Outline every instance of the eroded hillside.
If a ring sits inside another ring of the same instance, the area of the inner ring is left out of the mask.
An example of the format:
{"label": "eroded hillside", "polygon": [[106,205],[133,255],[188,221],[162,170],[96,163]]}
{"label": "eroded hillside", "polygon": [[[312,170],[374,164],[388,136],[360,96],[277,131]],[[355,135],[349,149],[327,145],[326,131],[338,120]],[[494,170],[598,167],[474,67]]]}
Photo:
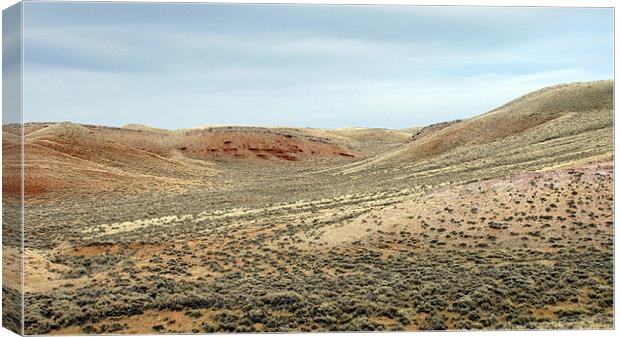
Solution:
{"label": "eroded hillside", "polygon": [[[26,174],[25,193],[33,201],[40,199],[107,192],[126,193],[139,193],[156,190],[173,190],[178,191],[197,188],[216,189],[214,181],[227,179],[225,171],[235,170],[237,166],[254,165],[260,170],[266,170],[270,167],[283,167],[287,169],[294,162],[300,162],[295,166],[322,167],[350,162],[367,154],[360,149],[369,147],[359,141],[341,136],[330,138],[325,133],[316,130],[252,128],[248,127],[223,127],[172,131],[132,126],[121,128],[65,123],[27,123],[24,132],[25,170]],[[14,127],[6,126],[3,145],[6,153],[20,148],[18,132]],[[19,181],[8,181],[4,186],[5,193],[18,193]],[[387,141],[395,142],[404,141],[404,137]]]}

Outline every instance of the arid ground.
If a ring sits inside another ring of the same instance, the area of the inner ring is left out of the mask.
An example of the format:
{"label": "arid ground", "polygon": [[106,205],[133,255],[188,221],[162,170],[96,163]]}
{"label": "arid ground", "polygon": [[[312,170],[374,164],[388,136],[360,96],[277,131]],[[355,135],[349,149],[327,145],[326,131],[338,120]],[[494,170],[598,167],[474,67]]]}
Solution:
{"label": "arid ground", "polygon": [[[65,123],[28,123],[25,127],[25,333],[35,334],[384,330],[613,328],[613,174],[613,81],[563,84],[542,89],[473,118],[399,130],[363,128],[334,129],[235,127],[207,127],[167,131],[134,124],[121,128]],[[20,182],[8,159],[19,150],[19,128],[7,125],[3,131],[5,205],[20,193]],[[5,322],[15,321],[19,274],[5,267]],[[5,225],[5,260],[8,265],[18,259],[19,237]]]}

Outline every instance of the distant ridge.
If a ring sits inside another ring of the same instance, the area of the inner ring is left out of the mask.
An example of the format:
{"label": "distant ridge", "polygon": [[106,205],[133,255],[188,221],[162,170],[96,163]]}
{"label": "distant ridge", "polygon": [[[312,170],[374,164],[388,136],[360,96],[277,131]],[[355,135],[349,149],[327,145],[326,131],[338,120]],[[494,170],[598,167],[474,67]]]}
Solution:
{"label": "distant ridge", "polygon": [[[389,162],[402,162],[414,165],[440,156],[447,166],[453,162],[461,164],[465,161],[477,160],[482,157],[489,157],[490,162],[511,153],[520,155],[522,151],[532,151],[529,155],[538,154],[542,155],[546,148],[539,145],[542,141],[554,139],[556,143],[565,142],[561,149],[567,151],[566,155],[576,156],[581,151],[587,159],[588,156],[611,151],[613,132],[599,133],[593,131],[613,128],[613,80],[571,83],[546,87],[515,99],[495,109],[474,117],[454,122],[438,124],[426,132],[422,129],[413,137],[411,142],[393,151],[366,161],[351,165],[346,172],[357,172],[371,169],[376,166],[390,166]],[[595,144],[599,144],[592,150],[584,151]],[[580,144],[576,139],[580,139],[584,143]]]}
{"label": "distant ridge", "polygon": [[[274,167],[292,167],[309,173],[348,176],[347,181],[365,181],[369,184],[387,184],[391,181],[450,181],[480,179],[478,172],[485,172],[485,177],[502,176],[516,172],[548,169],[571,164],[610,160],[613,156],[613,80],[552,85],[515,99],[493,110],[471,118],[400,130],[376,128],[348,128],[328,129],[314,128],[226,126],[168,130],[137,124],[114,127],[75,124],[70,122],[50,123],[26,123],[24,127],[27,169],[26,193],[32,195],[61,192],[104,190],[142,189],[157,186],[211,185],[216,183],[210,177],[228,170],[263,165]],[[6,124],[3,128],[3,150],[7,152],[19,150],[19,127]],[[7,191],[19,191],[19,185],[8,186]]]}

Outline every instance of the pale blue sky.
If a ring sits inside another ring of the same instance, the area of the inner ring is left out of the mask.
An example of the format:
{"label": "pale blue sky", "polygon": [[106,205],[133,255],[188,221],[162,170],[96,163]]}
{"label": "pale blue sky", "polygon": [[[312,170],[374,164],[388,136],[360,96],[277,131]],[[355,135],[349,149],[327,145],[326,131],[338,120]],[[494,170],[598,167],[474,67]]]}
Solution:
{"label": "pale blue sky", "polygon": [[25,29],[24,120],[29,121],[63,121],[120,126],[129,123],[141,123],[164,128],[179,128],[211,124],[331,127],[359,126],[401,128],[466,117],[485,112],[511,99],[541,87],[555,83],[613,78],[613,9],[365,6],[82,3],[30,3],[24,6]]}

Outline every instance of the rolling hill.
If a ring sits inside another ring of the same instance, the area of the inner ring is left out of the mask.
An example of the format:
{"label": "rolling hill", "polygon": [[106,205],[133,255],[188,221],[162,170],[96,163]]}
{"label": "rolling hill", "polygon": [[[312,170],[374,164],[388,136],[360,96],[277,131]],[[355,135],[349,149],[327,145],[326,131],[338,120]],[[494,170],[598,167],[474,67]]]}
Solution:
{"label": "rolling hill", "polygon": [[[574,163],[611,159],[613,139],[613,81],[597,81],[552,86],[527,94],[493,110],[471,118],[400,130],[368,128],[345,128],[337,129],[241,127],[223,126],[176,130],[164,130],[141,125],[128,125],[121,128],[69,123],[29,123],[25,125],[26,175],[25,192],[31,196],[58,192],[69,193],[121,192],[160,189],[182,190],[187,187],[220,188],[233,181],[248,179],[267,181],[305,172],[296,180],[317,191],[351,187],[354,181],[368,189],[378,185],[397,187],[408,184],[434,184],[443,182],[485,179],[526,170],[542,170]],[[17,144],[16,129],[5,125],[4,149],[8,151]],[[321,176],[331,177],[326,187],[311,180],[325,181]],[[9,192],[17,188],[8,184],[4,190]]]}
{"label": "rolling hill", "polygon": [[346,174],[358,175],[379,170],[398,171],[408,178],[450,175],[471,175],[476,171],[507,173],[522,170],[538,170],[576,162],[585,162],[612,156],[613,132],[613,81],[592,82],[564,84],[545,88],[516,99],[491,111],[468,119],[435,125],[419,131],[407,144],[380,156],[351,164],[342,171]]}

